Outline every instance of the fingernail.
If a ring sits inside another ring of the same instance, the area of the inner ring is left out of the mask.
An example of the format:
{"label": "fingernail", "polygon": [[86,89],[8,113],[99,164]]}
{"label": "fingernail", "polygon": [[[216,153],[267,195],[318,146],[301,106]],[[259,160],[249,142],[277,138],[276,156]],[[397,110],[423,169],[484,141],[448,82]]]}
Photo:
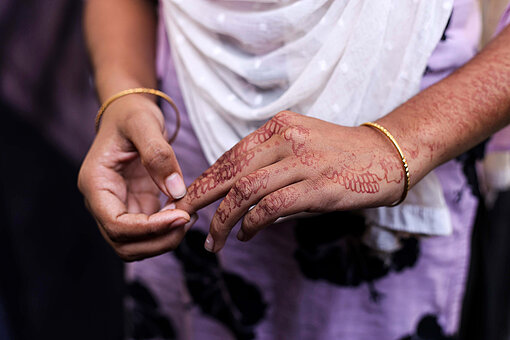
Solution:
{"label": "fingernail", "polygon": [[205,242],[204,247],[207,251],[212,252],[213,252],[214,246],[214,241],[211,235],[209,233],[208,235]]}
{"label": "fingernail", "polygon": [[186,188],[183,180],[181,176],[177,173],[172,174],[166,178],[165,183],[166,187],[170,194],[174,199],[179,199],[186,195]]}
{"label": "fingernail", "polygon": [[161,211],[172,210],[176,209],[176,207],[175,203],[171,203],[167,205],[161,209]]}
{"label": "fingernail", "polygon": [[245,234],[243,230],[241,228],[237,234],[237,236],[238,240],[243,241],[245,240]]}
{"label": "fingernail", "polygon": [[194,225],[198,218],[198,216],[197,214],[193,214],[191,217],[190,221],[185,224],[184,227],[184,228],[186,232]]}
{"label": "fingernail", "polygon": [[183,218],[178,218],[178,219],[171,223],[170,226],[171,228],[175,228],[184,226],[185,224],[189,222],[189,221]]}

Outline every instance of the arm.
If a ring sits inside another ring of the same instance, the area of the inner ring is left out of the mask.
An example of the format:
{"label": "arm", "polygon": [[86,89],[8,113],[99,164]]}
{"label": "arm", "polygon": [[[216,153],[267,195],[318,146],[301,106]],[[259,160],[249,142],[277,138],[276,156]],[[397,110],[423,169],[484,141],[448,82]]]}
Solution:
{"label": "arm", "polygon": [[[168,197],[181,198],[186,192],[179,166],[172,149],[167,142],[163,115],[157,105],[154,96],[136,94],[123,97],[112,103],[103,116],[100,129],[82,165],[77,183],[85,198],[86,204],[96,220],[104,237],[124,260],[135,260],[163,253],[176,247],[189,227],[190,216],[184,211],[176,209],[171,205],[160,211],[159,193],[163,191]],[[87,0],[85,11],[85,30],[99,96],[101,103],[119,91],[136,87],[156,88],[155,58],[156,10],[153,2],[148,0]]]}
{"label": "arm", "polygon": [[[212,220],[209,234],[205,245],[206,249],[216,252],[222,248],[230,231],[237,221],[244,217],[238,239],[245,241],[251,239],[258,231],[274,222],[277,218],[304,211],[319,212],[365,208],[392,204],[402,195],[404,177],[400,157],[386,137],[370,127],[344,127],[285,111],[277,115],[262,127],[241,141],[223,156],[188,188],[189,195],[176,206],[191,212],[224,196],[226,196]],[[435,167],[467,150],[510,122],[510,28],[508,28],[480,54],[448,78],[420,93],[386,116],[377,121],[394,135],[407,157],[411,175],[411,187]]]}
{"label": "arm", "polygon": [[388,115],[377,121],[389,130],[409,151],[414,150],[418,152],[408,152],[413,185],[434,168],[476,145],[510,123],[510,27],[508,27],[498,36],[476,57],[449,77],[425,90],[417,95]]}
{"label": "arm", "polygon": [[110,0],[106,1],[96,0],[87,0],[85,10],[85,34],[88,47],[93,66],[96,86],[100,101],[103,102],[116,93],[127,88],[140,87],[147,87],[154,88],[157,82],[155,68],[156,10],[153,2],[149,0]]}

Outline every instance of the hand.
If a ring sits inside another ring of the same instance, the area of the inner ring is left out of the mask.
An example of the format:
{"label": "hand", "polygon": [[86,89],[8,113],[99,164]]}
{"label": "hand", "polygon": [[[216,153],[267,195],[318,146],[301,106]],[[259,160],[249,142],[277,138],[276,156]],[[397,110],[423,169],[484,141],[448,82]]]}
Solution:
{"label": "hand", "polygon": [[211,222],[210,231],[205,246],[208,250],[216,252],[222,248],[233,226],[244,216],[241,228],[237,236],[241,241],[247,241],[263,228],[275,222],[278,218],[302,212],[325,212],[356,209],[391,204],[402,195],[404,176],[400,157],[385,136],[369,127],[345,127],[290,112],[281,112],[260,128],[242,140],[192,183],[185,198],[176,204],[180,208],[192,212],[225,196]]}
{"label": "hand", "polygon": [[78,180],[78,187],[85,197],[86,205],[95,218],[101,232],[106,240],[123,260],[131,261],[153,256],[172,250],[178,245],[196,218],[181,210],[175,209],[175,205],[171,202],[160,211],[160,192],[164,193],[172,199],[182,198],[186,193],[181,171],[171,146],[167,142],[163,115],[151,98],[143,95],[132,95],[123,97],[112,103],[103,116],[100,129],[82,165]]}

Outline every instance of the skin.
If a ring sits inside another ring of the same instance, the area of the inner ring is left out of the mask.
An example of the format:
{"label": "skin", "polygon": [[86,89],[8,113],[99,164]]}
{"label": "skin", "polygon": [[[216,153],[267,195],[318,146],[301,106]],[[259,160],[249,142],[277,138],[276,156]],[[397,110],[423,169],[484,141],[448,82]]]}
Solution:
{"label": "skin", "polygon": [[[106,239],[124,260],[137,260],[163,253],[176,248],[193,221],[187,222],[195,212],[220,198],[224,197],[212,221],[205,248],[214,252],[220,251],[236,221],[243,220],[238,237],[245,242],[279,218],[301,212],[326,212],[389,205],[399,199],[402,194],[404,177],[401,160],[393,146],[383,134],[369,127],[344,127],[288,111],[281,112],[228,151],[188,187],[187,194],[182,198],[172,196],[166,182],[171,173],[181,173],[171,147],[165,141],[166,135],[162,115],[151,97],[137,95],[119,99],[105,113],[99,132],[82,166],[79,178],[79,186]],[[510,123],[510,29],[507,28],[475,58],[448,78],[420,93],[377,122],[388,129],[400,144],[407,158],[411,175],[411,187],[437,166],[467,150]],[[141,0],[88,0],[87,5],[86,28],[90,51],[95,69],[99,95],[102,100],[123,89],[141,86],[154,87],[154,13],[148,2]],[[160,211],[157,196],[160,191],[169,196],[168,210]]]}
{"label": "skin", "polygon": [[[244,217],[238,239],[246,241],[279,218],[301,212],[325,212],[388,205],[397,200],[402,193],[404,176],[400,158],[390,142],[384,135],[369,127],[343,127],[289,112],[282,112],[253,134],[267,136],[268,127],[283,122],[271,137],[260,143],[254,143],[252,134],[247,137],[221,158],[189,187],[189,191],[198,192],[199,196],[187,196],[176,205],[190,213],[226,195],[211,223],[210,232],[205,244],[206,249],[217,253],[224,245],[227,237],[236,222]],[[510,123],[510,27],[508,27],[474,59],[449,77],[415,96],[377,122],[390,131],[402,147],[410,168],[411,187],[433,169],[479,143]],[[216,172],[227,164],[236,164],[250,154],[255,155],[240,170],[232,173]],[[258,178],[266,175],[261,169],[270,172],[268,184]],[[209,182],[203,185],[206,178]]]}
{"label": "skin", "polygon": [[404,178],[400,158],[385,136],[367,127],[348,128],[288,111],[280,113],[221,157],[215,164],[190,185],[187,197],[177,203],[178,207],[190,211],[199,209],[225,196],[212,220],[210,234],[214,246],[210,248],[211,239],[205,245],[214,252],[222,248],[231,229],[240,219],[244,217],[238,238],[244,241],[251,239],[258,231],[274,223],[276,219],[304,211],[316,213],[352,209],[390,204],[398,199],[402,192]]}
{"label": "skin", "polygon": [[[160,191],[169,197],[180,198],[185,194],[185,187],[181,179],[181,188],[168,178],[173,174],[178,174],[177,178],[182,178],[181,170],[170,145],[168,144],[163,115],[152,96],[146,95],[130,95],[117,100],[105,111],[99,131],[81,167],[78,179],[78,187],[83,194],[87,206],[96,220],[102,235],[124,261],[131,261],[157,255],[175,249],[197,217],[191,216],[185,211],[173,209],[173,205],[167,205],[162,211],[159,199]],[[155,57],[156,11],[154,2],[144,0],[87,0],[85,11],[85,32],[93,66],[97,90],[101,103],[120,90],[136,87],[156,88]]]}

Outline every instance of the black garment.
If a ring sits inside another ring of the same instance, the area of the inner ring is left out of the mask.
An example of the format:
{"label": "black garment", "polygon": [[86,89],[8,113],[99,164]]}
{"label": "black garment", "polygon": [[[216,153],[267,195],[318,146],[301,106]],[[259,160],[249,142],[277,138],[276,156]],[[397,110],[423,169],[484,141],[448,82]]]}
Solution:
{"label": "black garment", "polygon": [[122,339],[122,309],[123,279],[121,262],[102,238],[93,220],[84,207],[83,199],[76,187],[77,167],[71,164],[33,129],[17,119],[18,115],[5,106],[0,106],[2,121],[0,127],[0,300],[3,304],[12,339],[85,339],[104,340]]}
{"label": "black garment", "polygon": [[499,194],[494,206],[488,211],[482,203],[479,208],[473,234],[471,264],[464,304],[460,335],[461,340],[510,340],[510,191],[506,191]]}

